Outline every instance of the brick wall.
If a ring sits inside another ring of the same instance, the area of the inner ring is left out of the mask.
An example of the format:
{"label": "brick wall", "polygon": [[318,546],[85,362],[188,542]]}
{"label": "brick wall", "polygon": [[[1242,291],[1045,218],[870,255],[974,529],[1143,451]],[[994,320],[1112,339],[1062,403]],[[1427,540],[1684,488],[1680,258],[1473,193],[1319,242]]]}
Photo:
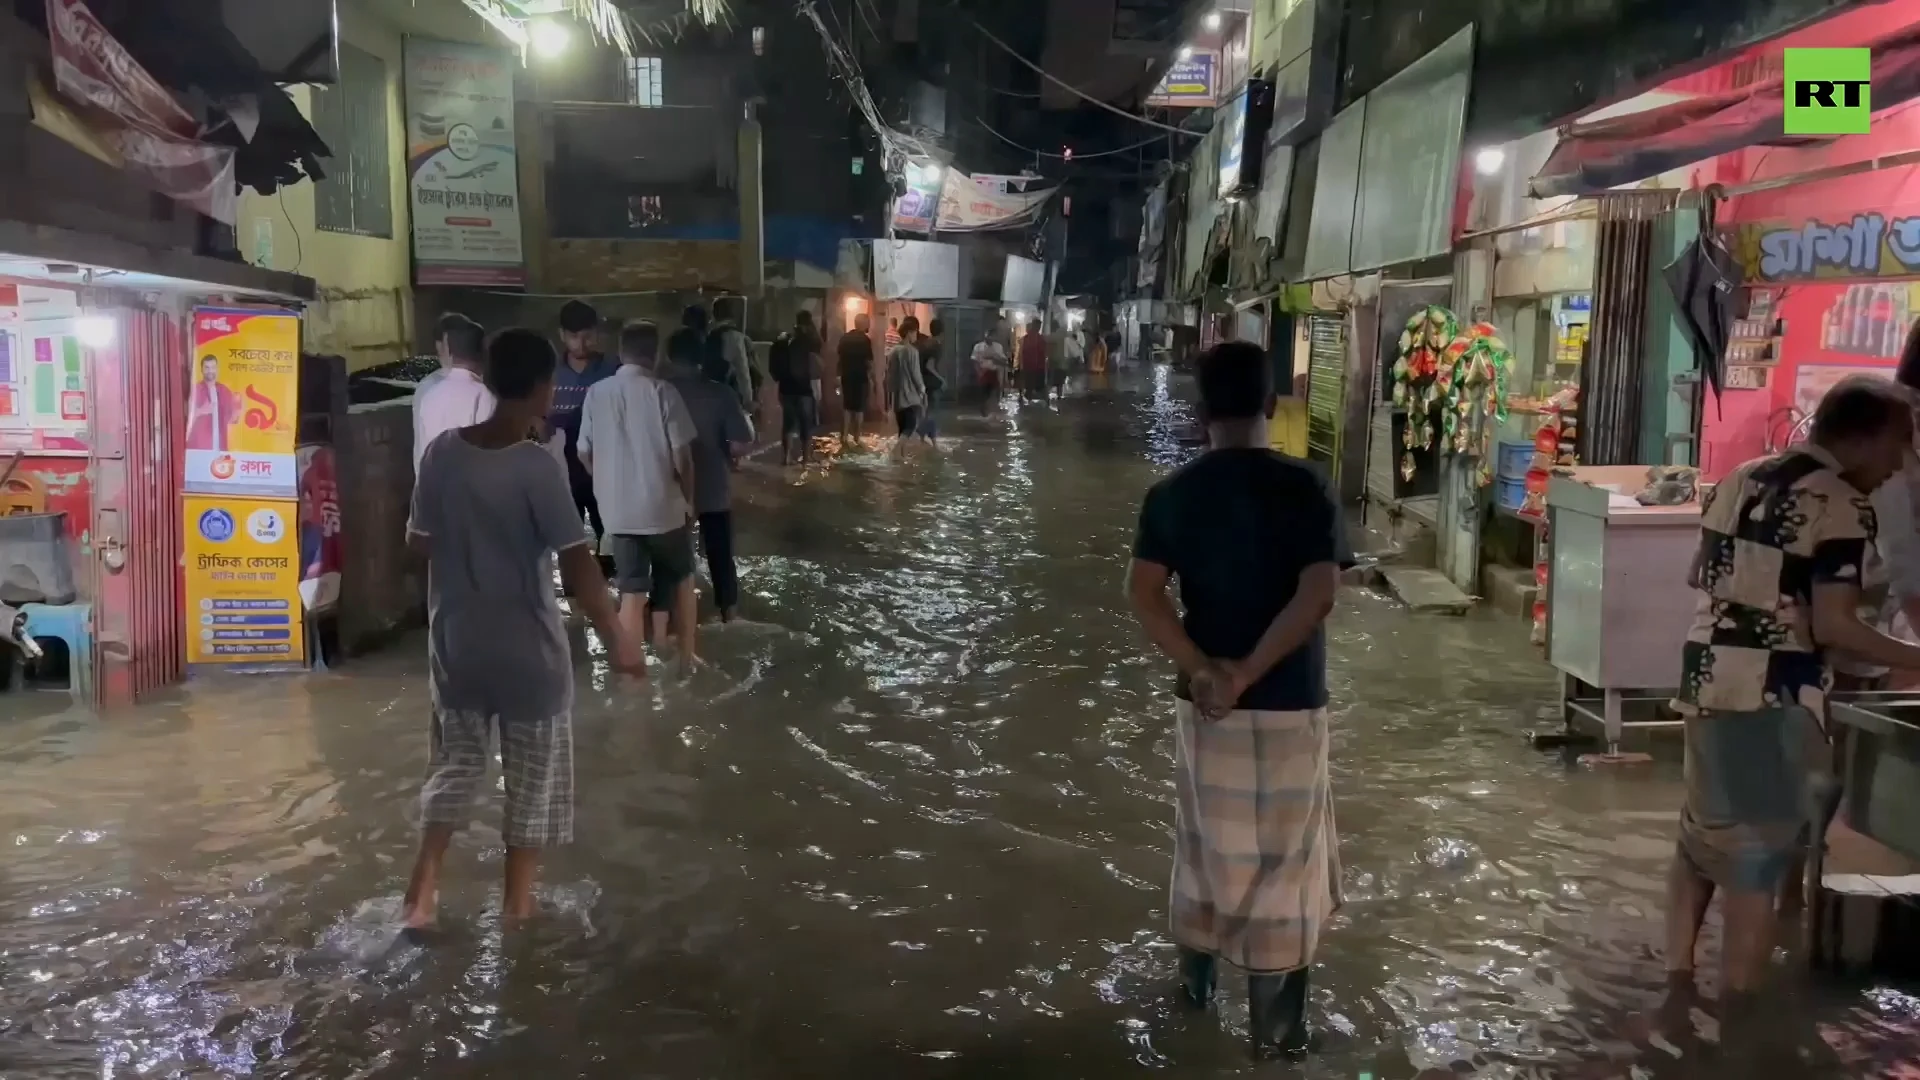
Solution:
{"label": "brick wall", "polygon": [[725,240],[630,240],[558,239],[546,244],[546,278],[542,291],[556,293],[602,293],[705,289],[739,290],[740,286],[738,243]]}

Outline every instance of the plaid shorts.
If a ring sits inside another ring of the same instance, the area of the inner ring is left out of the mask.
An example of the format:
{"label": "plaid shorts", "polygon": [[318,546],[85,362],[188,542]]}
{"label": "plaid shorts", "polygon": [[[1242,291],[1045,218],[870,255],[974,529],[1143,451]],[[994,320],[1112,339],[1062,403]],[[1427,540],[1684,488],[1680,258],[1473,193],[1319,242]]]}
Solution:
{"label": "plaid shorts", "polygon": [[538,721],[510,720],[471,711],[435,709],[428,772],[422,793],[424,822],[463,827],[471,816],[487,776],[494,729],[498,729],[506,802],[502,833],[505,844],[514,847],[544,847],[570,843],[573,832],[573,767],[571,722],[568,713]]}

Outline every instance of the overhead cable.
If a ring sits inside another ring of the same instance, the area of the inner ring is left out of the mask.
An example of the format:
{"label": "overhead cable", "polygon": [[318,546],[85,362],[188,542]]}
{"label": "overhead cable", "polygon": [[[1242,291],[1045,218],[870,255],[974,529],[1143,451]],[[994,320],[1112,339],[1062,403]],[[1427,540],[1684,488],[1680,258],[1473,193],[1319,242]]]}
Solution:
{"label": "overhead cable", "polygon": [[1029,59],[988,30],[972,17],[963,14],[962,18],[971,24],[985,38],[1050,82],[1086,101],[1114,114],[1149,127],[1197,138],[1202,134],[1159,122],[1127,111],[1090,95],[1057,77]]}
{"label": "overhead cable", "polygon": [[1164,137],[1154,136],[1133,144],[1101,151],[1064,153],[1049,152],[1025,146],[998,131],[984,121],[975,117],[974,122],[990,134],[1016,149],[1042,157],[1072,162],[1124,153],[1162,142]]}
{"label": "overhead cable", "polygon": [[888,155],[933,157],[931,151],[920,139],[891,127],[886,123],[865,82],[848,46],[844,45],[823,20],[813,0],[798,0],[798,9],[813,25],[821,39],[829,66],[847,87],[856,109],[880,141],[883,149]]}

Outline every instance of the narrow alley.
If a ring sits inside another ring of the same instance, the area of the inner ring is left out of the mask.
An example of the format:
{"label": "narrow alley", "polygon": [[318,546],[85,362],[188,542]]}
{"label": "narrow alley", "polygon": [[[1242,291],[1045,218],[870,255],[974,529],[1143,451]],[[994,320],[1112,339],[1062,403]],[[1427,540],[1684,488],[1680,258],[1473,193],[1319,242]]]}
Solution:
{"label": "narrow alley", "polygon": [[[503,939],[496,919],[499,840],[491,811],[457,842],[443,903],[446,937],[424,947],[398,943],[393,924],[412,848],[426,732],[425,648],[415,640],[329,675],[194,684],[170,703],[106,720],[57,712],[0,728],[0,1075],[38,1078],[148,1076],[447,1077],[1109,1077],[1162,1068],[1189,1077],[1250,1074],[1237,979],[1218,1014],[1187,1014],[1174,1003],[1164,904],[1169,867],[1171,670],[1147,651],[1118,589],[1139,493],[1185,450],[1183,388],[1161,368],[1156,381],[988,421],[952,415],[944,454],[897,463],[860,453],[797,480],[756,464],[742,479],[741,549],[750,623],[705,628],[708,669],[684,684],[656,677],[644,697],[583,673],[578,728],[580,839],[543,869],[543,920]],[[1328,941],[1313,1005],[1329,1044],[1306,1064],[1262,1066],[1285,1075],[1410,1077],[1427,1068],[1489,1077],[1658,1075],[1691,1067],[1696,1051],[1654,1032],[1664,984],[1655,948],[1679,787],[1678,753],[1626,772],[1579,770],[1523,739],[1555,692],[1518,619],[1411,617],[1380,596],[1350,589],[1333,623],[1336,787],[1347,905]],[[1920,1026],[1920,1002],[1888,989],[1800,988],[1784,1075],[1817,1075],[1835,1053],[1899,1054]]]}

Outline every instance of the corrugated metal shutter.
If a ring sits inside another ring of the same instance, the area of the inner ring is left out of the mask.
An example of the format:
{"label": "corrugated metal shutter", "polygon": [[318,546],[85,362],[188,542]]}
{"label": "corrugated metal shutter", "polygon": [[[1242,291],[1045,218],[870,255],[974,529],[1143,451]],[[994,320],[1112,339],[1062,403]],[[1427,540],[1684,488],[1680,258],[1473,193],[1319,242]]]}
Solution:
{"label": "corrugated metal shutter", "polygon": [[128,705],[181,679],[185,658],[182,567],[184,541],[179,480],[182,475],[188,359],[183,318],[167,312],[127,311],[120,318],[119,339],[124,342],[123,359],[115,372],[121,386],[101,387],[102,393],[125,391],[124,403],[101,402],[102,419],[121,421],[123,433],[96,447],[97,486],[94,536],[121,544],[122,565],[102,572],[96,602],[96,692],[103,706]]}
{"label": "corrugated metal shutter", "polygon": [[1370,424],[1366,492],[1369,498],[1382,503],[1392,503],[1398,498],[1397,467],[1400,448],[1393,437],[1395,408],[1391,403],[1377,403],[1374,407]]}
{"label": "corrugated metal shutter", "polygon": [[1308,319],[1309,356],[1308,413],[1308,458],[1333,465],[1339,446],[1340,418],[1344,398],[1346,375],[1346,336],[1344,318],[1312,315]]}

